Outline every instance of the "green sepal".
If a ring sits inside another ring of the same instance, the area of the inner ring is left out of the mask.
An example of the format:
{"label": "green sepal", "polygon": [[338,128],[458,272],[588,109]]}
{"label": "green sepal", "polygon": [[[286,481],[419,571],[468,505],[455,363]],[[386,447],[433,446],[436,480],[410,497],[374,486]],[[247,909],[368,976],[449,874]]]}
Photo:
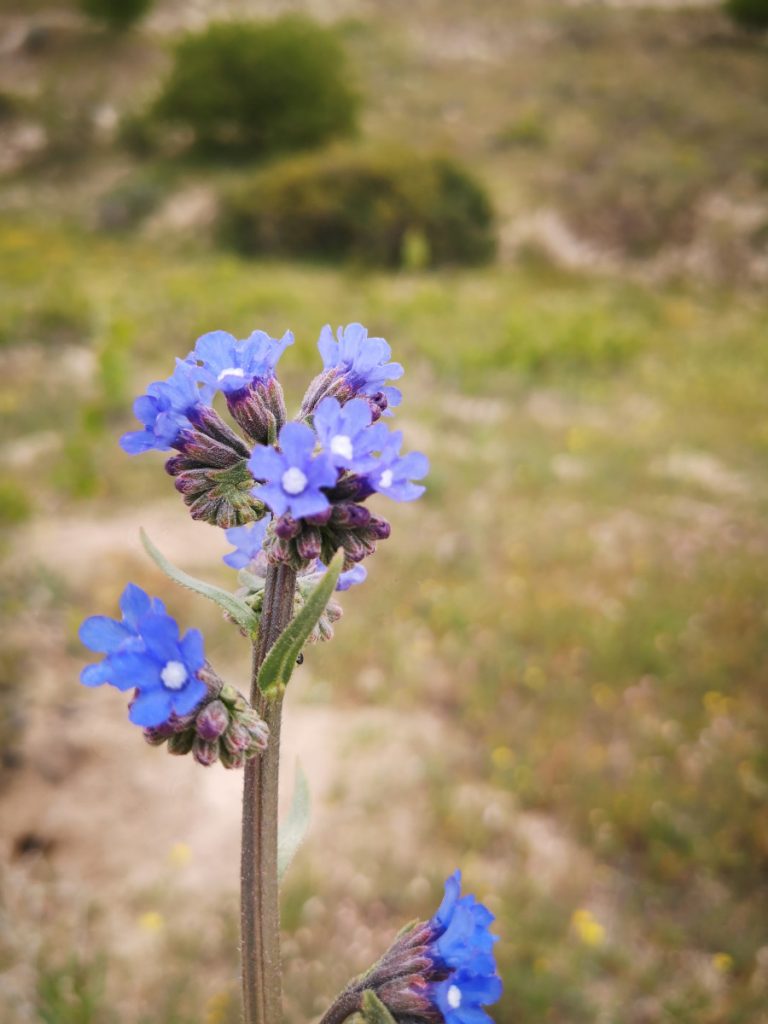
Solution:
{"label": "green sepal", "polygon": [[140,527],[140,536],[143,547],[158,567],[171,579],[178,584],[212,601],[218,605],[252,637],[258,632],[259,618],[245,603],[228,591],[198,579],[177,568],[157,549],[144,530]]}
{"label": "green sepal", "polygon": [[363,992],[361,1012],[366,1024],[396,1024],[394,1017],[372,989],[368,989]]}
{"label": "green sepal", "polygon": [[306,835],[310,819],[310,793],[305,773],[297,761],[296,777],[291,805],[287,816],[284,822],[280,824],[278,832],[278,842],[277,863],[278,879],[282,879]]}
{"label": "green sepal", "polygon": [[267,697],[282,692],[287,685],[302,649],[324,611],[335,587],[343,566],[344,552],[341,548],[334,556],[327,570],[318,583],[305,597],[303,606],[296,616],[292,619],[270,649],[259,672],[258,683],[261,690]]}

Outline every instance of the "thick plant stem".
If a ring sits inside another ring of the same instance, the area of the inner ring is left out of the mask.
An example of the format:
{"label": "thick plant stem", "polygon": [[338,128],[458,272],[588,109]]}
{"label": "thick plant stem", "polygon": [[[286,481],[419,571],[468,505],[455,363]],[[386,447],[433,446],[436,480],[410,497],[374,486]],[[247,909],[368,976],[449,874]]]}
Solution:
{"label": "thick plant stem", "polygon": [[251,701],[268,724],[270,733],[267,749],[262,755],[249,760],[245,767],[242,830],[241,876],[241,944],[243,999],[243,1017],[245,1024],[280,1024],[282,1015],[279,895],[277,868],[278,793],[280,736],[282,696],[266,700],[258,687],[257,675],[267,653],[292,616],[296,579],[296,571],[283,564],[269,567],[265,588],[260,633],[253,650]]}
{"label": "thick plant stem", "polygon": [[353,1014],[360,1011],[362,1004],[362,992],[351,990],[346,990],[337,998],[321,1019],[319,1024],[340,1024]]}

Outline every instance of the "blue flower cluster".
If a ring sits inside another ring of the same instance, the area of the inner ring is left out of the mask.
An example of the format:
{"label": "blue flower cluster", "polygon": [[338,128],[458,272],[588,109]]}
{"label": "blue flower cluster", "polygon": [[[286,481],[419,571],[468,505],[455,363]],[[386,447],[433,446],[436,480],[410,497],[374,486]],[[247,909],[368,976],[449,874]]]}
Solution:
{"label": "blue flower cluster", "polygon": [[461,873],[457,871],[446,881],[444,898],[436,914],[429,923],[432,936],[427,948],[436,970],[449,970],[448,976],[429,985],[429,997],[447,1024],[481,1024],[489,1019],[483,1008],[497,1001],[502,993],[502,984],[496,970],[493,948],[498,938],[489,931],[494,915],[471,895],[461,896]]}
{"label": "blue flower cluster", "polygon": [[461,876],[458,870],[446,881],[444,898],[437,912],[429,921],[418,924],[400,934],[388,951],[361,981],[361,988],[372,988],[400,1024],[432,1024],[441,1018],[446,1024],[491,1024],[484,1008],[499,1000],[502,990],[502,984],[497,972],[493,949],[498,938],[489,930],[494,918],[488,909],[471,895],[461,896]]}
{"label": "blue flower cluster", "polygon": [[180,638],[178,626],[159,599],[152,599],[138,586],[129,583],[119,600],[123,618],[119,621],[103,616],[92,616],[82,623],[79,633],[82,643],[91,650],[106,655],[102,661],[86,666],[80,680],[89,687],[107,683],[122,691],[133,689],[137,691],[130,708],[129,719],[140,726],[155,727],[166,723],[172,715],[183,716],[193,711],[206,695],[208,688],[199,675],[205,664],[203,638],[199,631],[192,629]]}
{"label": "blue flower cluster", "polygon": [[[419,453],[401,454],[402,432],[390,432],[379,419],[402,401],[398,390],[386,382],[401,377],[404,368],[391,360],[390,346],[382,338],[369,337],[363,325],[353,323],[333,334],[326,325],[318,342],[324,370],[310,384],[296,422],[286,422],[285,404],[275,370],[282,353],[295,340],[289,331],[278,340],[259,330],[242,341],[221,330],[203,335],[167,380],[153,383],[133,407],[143,429],[125,433],[120,444],[129,454],[176,449],[165,465],[194,517],[224,528],[242,530],[226,563],[240,569],[265,546],[271,561],[285,561],[302,571],[320,557],[326,565],[339,546],[345,549],[347,570],[373,552],[377,541],[390,535],[389,524],[361,505],[371,495],[378,492],[398,501],[412,501],[425,491],[419,481],[429,471],[426,457]],[[230,413],[245,436],[235,432],[212,407],[217,392],[223,393]],[[266,533],[251,526],[270,514],[276,518]]]}

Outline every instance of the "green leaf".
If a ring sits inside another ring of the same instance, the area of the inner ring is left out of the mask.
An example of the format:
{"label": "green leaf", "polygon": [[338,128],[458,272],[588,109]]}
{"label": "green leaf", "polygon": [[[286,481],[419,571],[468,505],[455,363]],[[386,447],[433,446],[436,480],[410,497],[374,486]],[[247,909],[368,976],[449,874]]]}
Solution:
{"label": "green leaf", "polygon": [[343,566],[344,554],[341,548],[333,558],[327,570],[318,583],[307,596],[303,606],[299,612],[289,623],[270,649],[258,674],[258,682],[263,694],[268,695],[281,692],[287,684],[303,647],[325,609],[334,589]]}
{"label": "green leaf", "polygon": [[282,879],[306,835],[310,819],[310,797],[308,784],[304,771],[297,761],[295,785],[290,809],[284,822],[280,825],[278,833],[278,845],[277,862],[278,878]]}
{"label": "green leaf", "polygon": [[369,989],[363,992],[361,1012],[366,1024],[395,1024],[394,1018],[390,1012],[373,990]]}
{"label": "green leaf", "polygon": [[219,605],[233,619],[252,636],[258,632],[259,618],[245,603],[228,591],[198,579],[177,568],[156,548],[144,530],[140,527],[140,537],[145,550],[159,568],[171,579],[182,586],[195,592]]}

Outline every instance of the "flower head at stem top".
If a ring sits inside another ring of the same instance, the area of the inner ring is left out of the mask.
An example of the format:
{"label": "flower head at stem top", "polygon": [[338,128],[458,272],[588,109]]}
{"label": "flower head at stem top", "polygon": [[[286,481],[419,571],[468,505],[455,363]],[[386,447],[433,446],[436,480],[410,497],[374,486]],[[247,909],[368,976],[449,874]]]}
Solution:
{"label": "flower head at stem top", "polygon": [[296,519],[321,513],[329,507],[329,500],[321,488],[333,487],[339,474],[326,454],[313,454],[317,438],[309,427],[300,423],[288,423],[282,429],[279,436],[280,451],[266,446],[256,447],[247,465],[256,480],[264,482],[252,492],[278,516],[289,514]]}
{"label": "flower head at stem top", "polygon": [[136,688],[137,693],[130,709],[130,718],[136,725],[156,727],[168,721],[174,715],[185,716],[197,706],[207,693],[207,687],[199,675],[205,664],[203,638],[198,630],[190,630],[180,638],[178,624],[166,612],[161,602],[151,600],[139,587],[129,584],[121,598],[122,622],[102,616],[94,616],[84,620],[79,633],[81,641],[92,650],[106,655],[102,662],[85,667],[80,679],[85,685],[94,686],[107,683],[123,691]]}

